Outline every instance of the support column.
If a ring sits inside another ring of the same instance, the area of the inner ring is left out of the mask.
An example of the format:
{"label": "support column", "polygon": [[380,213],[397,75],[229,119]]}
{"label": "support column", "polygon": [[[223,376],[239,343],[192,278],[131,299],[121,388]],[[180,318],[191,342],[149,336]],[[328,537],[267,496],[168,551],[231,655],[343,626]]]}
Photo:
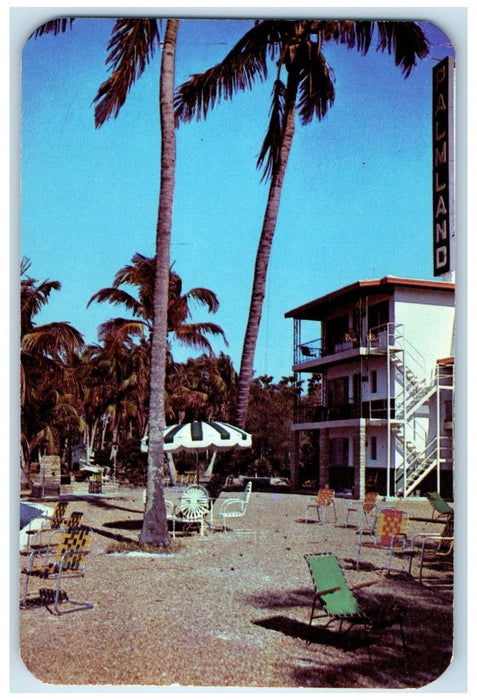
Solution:
{"label": "support column", "polygon": [[329,458],[330,454],[329,445],[329,430],[328,428],[320,430],[319,452],[320,456],[319,475],[319,488],[326,488],[329,484]]}
{"label": "support column", "polygon": [[292,489],[296,489],[298,486],[299,477],[300,455],[300,431],[296,430],[298,431],[293,431],[292,442],[292,447],[290,459],[290,480]]}
{"label": "support column", "polygon": [[361,419],[358,430],[354,435],[352,441],[354,472],[354,497],[363,501],[366,489],[366,424],[364,419]]}

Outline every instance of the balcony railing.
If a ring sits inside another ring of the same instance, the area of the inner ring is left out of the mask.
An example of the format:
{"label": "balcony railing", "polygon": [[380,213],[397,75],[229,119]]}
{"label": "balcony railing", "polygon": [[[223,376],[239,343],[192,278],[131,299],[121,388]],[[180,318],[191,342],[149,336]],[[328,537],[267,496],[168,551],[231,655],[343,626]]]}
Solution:
{"label": "balcony railing", "polygon": [[356,419],[360,417],[360,406],[353,404],[337,406],[332,407],[319,405],[300,405],[295,407],[295,423],[315,423],[331,421]]}
{"label": "balcony railing", "polygon": [[295,423],[317,423],[342,420],[349,420],[361,418],[380,420],[387,419],[389,410],[389,417],[391,420],[395,418],[395,400],[391,397],[388,408],[388,403],[385,399],[335,406],[313,405],[300,404],[295,407],[294,418]]}

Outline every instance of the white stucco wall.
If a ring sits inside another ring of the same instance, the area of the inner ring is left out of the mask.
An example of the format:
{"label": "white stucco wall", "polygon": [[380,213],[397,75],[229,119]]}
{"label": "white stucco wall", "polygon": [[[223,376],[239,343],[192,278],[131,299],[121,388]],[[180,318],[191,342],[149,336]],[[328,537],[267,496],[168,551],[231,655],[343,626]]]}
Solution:
{"label": "white stucco wall", "polygon": [[425,364],[426,376],[429,376],[434,367],[437,360],[454,355],[454,331],[455,309],[452,295],[437,291],[430,292],[425,290],[414,289],[410,290],[397,288],[395,296],[394,313],[396,323],[404,325],[405,338],[423,357]]}

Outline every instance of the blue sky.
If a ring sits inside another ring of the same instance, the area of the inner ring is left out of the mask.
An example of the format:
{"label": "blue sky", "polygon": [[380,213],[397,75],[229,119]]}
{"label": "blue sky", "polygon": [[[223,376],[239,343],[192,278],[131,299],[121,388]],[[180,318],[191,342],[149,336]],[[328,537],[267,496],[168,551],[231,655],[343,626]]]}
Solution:
{"label": "blue sky", "polygon": [[[423,27],[432,44],[429,55],[406,81],[390,57],[371,49],[366,58],[331,44],[324,52],[336,75],[336,101],[323,122],[297,126],[285,182],[269,270],[268,285],[255,364],[256,373],[280,377],[291,373],[293,322],[283,316],[289,309],[357,280],[391,275],[432,279],[431,102],[431,73],[436,61],[454,52],[449,38],[430,24]],[[92,294],[111,283],[116,272],[137,252],[153,255],[159,181],[158,81],[160,54],[132,90],[118,118],[95,130],[92,100],[107,75],[105,56],[113,19],[80,19],[67,34],[28,40],[22,58],[22,137],[21,254],[31,259],[30,275],[38,280],[55,279],[63,284],[36,321],[69,321],[93,343],[99,323],[125,312],[104,303],[85,307]],[[177,133],[177,170],[171,259],[186,289],[199,285],[217,292],[221,310],[209,319],[202,309],[194,309],[194,321],[211,320],[222,325],[230,346],[214,341],[214,350],[229,352],[238,370],[250,295],[255,253],[268,191],[255,164],[267,124],[271,85],[270,81],[217,106],[205,121],[181,125]],[[176,84],[220,60],[251,23],[245,20],[181,20],[177,52]],[[174,348],[174,356],[180,361],[190,354]]]}

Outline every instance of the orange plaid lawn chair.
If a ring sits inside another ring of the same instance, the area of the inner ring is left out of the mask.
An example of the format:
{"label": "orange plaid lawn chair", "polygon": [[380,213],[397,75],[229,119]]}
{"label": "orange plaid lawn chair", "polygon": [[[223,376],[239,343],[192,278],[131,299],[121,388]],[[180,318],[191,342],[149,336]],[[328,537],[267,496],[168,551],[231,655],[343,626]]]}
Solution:
{"label": "orange plaid lawn chair", "polygon": [[371,524],[376,510],[376,505],[379,494],[376,492],[366,492],[364,500],[360,501],[349,500],[347,504],[347,512],[345,522],[345,527],[348,527],[350,513],[354,512],[358,512],[358,522],[357,524],[358,530],[362,530],[361,526],[363,518],[368,529],[372,530],[373,528]]}
{"label": "orange plaid lawn chair", "polygon": [[358,534],[358,544],[356,562],[356,568],[359,568],[359,563],[361,548],[366,547],[377,549],[388,550],[388,555],[387,568],[389,573],[391,568],[393,552],[405,552],[412,555],[414,551],[412,540],[408,539],[407,532],[409,521],[409,515],[405,511],[393,508],[383,508],[377,512],[375,527],[371,537],[371,541],[363,541],[364,531],[360,530]]}
{"label": "orange plaid lawn chair", "polygon": [[334,516],[334,522],[336,523],[337,519],[335,503],[335,493],[334,489],[325,488],[318,490],[317,496],[309,500],[305,510],[305,522],[308,522],[308,510],[311,508],[316,508],[319,522],[324,523],[326,519],[326,512],[329,507],[332,507]]}

